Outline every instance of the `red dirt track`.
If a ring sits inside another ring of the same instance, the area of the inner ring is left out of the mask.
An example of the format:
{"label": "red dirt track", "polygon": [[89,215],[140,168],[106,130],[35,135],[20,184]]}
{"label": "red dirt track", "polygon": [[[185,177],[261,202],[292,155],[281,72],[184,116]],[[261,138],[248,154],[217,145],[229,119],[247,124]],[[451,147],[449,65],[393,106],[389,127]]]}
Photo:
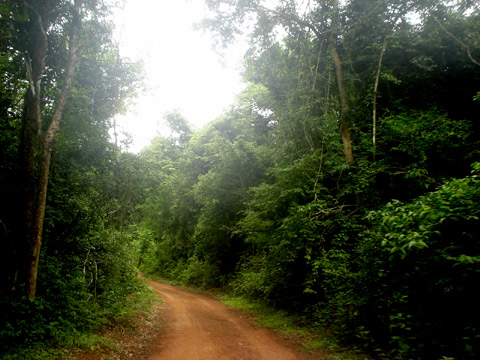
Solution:
{"label": "red dirt track", "polygon": [[151,281],[150,284],[164,302],[166,308],[164,312],[165,322],[162,332],[149,360],[269,360],[302,360],[307,358],[282,344],[273,333],[265,329],[256,328],[235,312],[218,301],[203,295],[186,291],[176,287]]}

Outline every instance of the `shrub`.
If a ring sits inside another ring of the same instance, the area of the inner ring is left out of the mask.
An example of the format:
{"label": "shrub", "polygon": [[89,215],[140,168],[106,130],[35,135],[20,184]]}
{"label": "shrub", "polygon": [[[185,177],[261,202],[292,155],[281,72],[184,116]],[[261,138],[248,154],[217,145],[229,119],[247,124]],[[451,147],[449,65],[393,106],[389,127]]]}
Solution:
{"label": "shrub", "polygon": [[383,341],[391,349],[410,358],[439,358],[443,356],[466,359],[478,358],[480,354],[480,338],[479,333],[480,313],[478,309],[479,298],[477,288],[480,281],[480,220],[480,189],[479,164],[475,164],[473,176],[447,182],[437,190],[406,204],[393,201],[380,210],[369,214],[369,219],[373,221],[373,227],[365,235],[365,241],[359,248],[359,253],[364,262],[361,273],[362,287],[373,291],[369,294],[364,293],[362,312],[368,328],[377,340]]}

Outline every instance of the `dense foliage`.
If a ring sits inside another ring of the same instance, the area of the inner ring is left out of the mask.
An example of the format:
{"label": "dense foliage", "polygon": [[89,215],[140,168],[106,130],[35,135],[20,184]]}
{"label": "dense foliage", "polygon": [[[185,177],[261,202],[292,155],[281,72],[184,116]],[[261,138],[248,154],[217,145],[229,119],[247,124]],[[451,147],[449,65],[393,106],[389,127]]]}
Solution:
{"label": "dense foliage", "polygon": [[139,157],[150,164],[148,197],[141,206],[142,222],[131,229],[137,239],[142,267],[176,281],[202,287],[220,286],[303,316],[312,324],[332,331],[339,339],[380,357],[407,359],[474,359],[480,355],[480,337],[477,286],[479,278],[479,244],[478,129],[480,68],[479,7],[472,2],[408,1],[391,2],[350,0],[341,4],[336,1],[297,2],[284,0],[271,7],[258,1],[208,1],[213,16],[204,22],[221,44],[229,44],[242,29],[249,32],[252,46],[245,58],[244,76],[248,86],[230,110],[200,131],[192,131],[179,114],[168,114],[173,136],[156,139]]}

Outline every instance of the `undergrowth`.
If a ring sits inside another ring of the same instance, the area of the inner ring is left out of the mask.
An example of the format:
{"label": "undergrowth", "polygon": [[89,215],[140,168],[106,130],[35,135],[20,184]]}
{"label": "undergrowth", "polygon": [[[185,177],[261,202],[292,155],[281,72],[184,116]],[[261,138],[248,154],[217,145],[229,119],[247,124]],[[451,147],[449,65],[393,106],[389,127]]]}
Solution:
{"label": "undergrowth", "polygon": [[[114,351],[120,347],[106,335],[109,328],[118,327],[126,330],[136,328],[135,318],[149,312],[156,297],[153,291],[138,279],[133,286],[131,283],[130,293],[102,306],[91,304],[89,308],[80,309],[84,312],[92,312],[91,318],[75,323],[78,318],[74,317],[63,319],[61,313],[52,309],[53,304],[49,303],[41,298],[30,304],[25,300],[18,301],[14,309],[10,308],[9,320],[0,331],[1,344],[0,351],[0,360],[25,360],[74,359],[77,352],[87,350],[94,352],[100,349],[108,348]],[[20,329],[22,326],[28,330]]]}

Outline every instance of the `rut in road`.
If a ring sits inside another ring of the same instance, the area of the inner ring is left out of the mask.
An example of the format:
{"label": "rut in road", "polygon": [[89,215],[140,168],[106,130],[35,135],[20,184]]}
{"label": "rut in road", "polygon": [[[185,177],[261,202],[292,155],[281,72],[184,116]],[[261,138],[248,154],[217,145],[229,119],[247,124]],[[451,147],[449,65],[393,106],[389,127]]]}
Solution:
{"label": "rut in road", "polygon": [[217,300],[198,294],[189,292],[166,284],[162,284],[151,281],[150,284],[159,295],[165,303],[165,323],[163,332],[154,354],[150,360],[239,360],[301,360],[308,359],[301,354],[295,352],[279,342],[271,332],[265,329],[256,328]]}

